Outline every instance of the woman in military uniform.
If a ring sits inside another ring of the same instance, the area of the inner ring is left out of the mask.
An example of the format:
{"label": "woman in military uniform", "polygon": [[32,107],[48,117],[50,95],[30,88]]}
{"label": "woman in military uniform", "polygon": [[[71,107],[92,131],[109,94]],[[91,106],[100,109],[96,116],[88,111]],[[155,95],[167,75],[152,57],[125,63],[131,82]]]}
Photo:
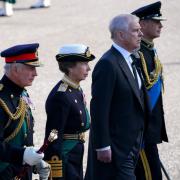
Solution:
{"label": "woman in military uniform", "polygon": [[83,180],[83,167],[82,165],[84,149],[84,132],[89,129],[89,115],[86,106],[83,93],[79,83],[86,78],[90,69],[88,63],[96,57],[91,54],[88,47],[84,45],[73,44],[71,45],[66,45],[60,48],[59,54],[56,57],[60,70],[65,74],[63,78],[57,83],[50,93],[47,99],[46,103],[46,107],[47,119],[45,137],[49,134],[50,130],[56,128],[58,131],[58,139],[50,145],[45,153],[45,158],[51,165],[51,178],[55,179],[64,180]]}

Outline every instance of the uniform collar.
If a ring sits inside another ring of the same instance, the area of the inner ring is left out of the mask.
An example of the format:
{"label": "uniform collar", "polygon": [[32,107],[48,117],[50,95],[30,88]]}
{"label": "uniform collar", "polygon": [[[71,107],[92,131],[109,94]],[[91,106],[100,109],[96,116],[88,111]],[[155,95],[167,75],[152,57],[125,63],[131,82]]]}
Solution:
{"label": "uniform collar", "polygon": [[80,86],[78,82],[78,84],[72,81],[68,76],[64,75],[64,77],[62,79],[63,82],[67,84],[71,87],[75,89],[80,89]]}
{"label": "uniform collar", "polygon": [[19,87],[18,85],[13,82],[12,82],[5,74],[1,80],[1,84],[2,83],[4,87],[8,88],[12,94],[16,96],[20,96],[22,93],[24,89],[24,88]]}
{"label": "uniform collar", "polygon": [[141,43],[142,45],[149,49],[153,49],[154,47],[154,43],[147,40],[148,39],[142,38]]}

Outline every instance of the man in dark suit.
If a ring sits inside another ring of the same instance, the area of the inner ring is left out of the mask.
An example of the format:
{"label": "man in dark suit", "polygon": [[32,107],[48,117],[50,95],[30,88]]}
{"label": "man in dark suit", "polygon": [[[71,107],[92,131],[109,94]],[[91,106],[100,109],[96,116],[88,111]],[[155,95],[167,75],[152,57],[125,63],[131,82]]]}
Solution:
{"label": "man in dark suit", "polygon": [[158,57],[156,49],[154,48],[154,44],[153,39],[160,37],[161,30],[163,26],[162,25],[161,21],[166,20],[162,16],[160,11],[161,7],[161,3],[159,0],[158,2],[147,5],[136,10],[132,13],[140,18],[141,31],[143,32],[143,37],[141,43],[140,54],[140,58],[138,61],[142,69],[142,72],[144,76],[146,88],[148,90],[148,94],[150,98],[151,106],[151,111],[152,111],[148,127],[144,141],[144,147],[140,154],[141,157],[137,165],[136,171],[137,179],[139,180],[150,179],[157,180],[161,180],[162,178],[159,155],[157,145],[163,141],[167,142],[168,140],[165,125],[162,97],[163,80],[162,73],[162,65]]}
{"label": "man in dark suit", "polygon": [[138,157],[143,135],[144,129],[146,125],[146,116],[147,114],[145,89],[141,80],[141,75],[138,69],[135,68],[131,57],[131,53],[140,47],[142,33],[140,29],[139,20],[135,15],[125,14],[114,17],[110,23],[109,28],[113,42],[112,47],[104,54],[96,65],[92,77],[92,98],[90,107],[91,113],[91,127],[89,145],[87,170],[85,176],[85,180],[135,180],[134,170]]}

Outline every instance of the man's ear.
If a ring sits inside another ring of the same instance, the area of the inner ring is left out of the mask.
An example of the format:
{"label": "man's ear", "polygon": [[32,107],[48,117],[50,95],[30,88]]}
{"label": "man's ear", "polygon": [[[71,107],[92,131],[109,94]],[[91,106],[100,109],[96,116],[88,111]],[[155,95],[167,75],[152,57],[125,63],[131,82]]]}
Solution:
{"label": "man's ear", "polygon": [[118,39],[123,40],[125,36],[124,32],[120,31],[117,32]]}

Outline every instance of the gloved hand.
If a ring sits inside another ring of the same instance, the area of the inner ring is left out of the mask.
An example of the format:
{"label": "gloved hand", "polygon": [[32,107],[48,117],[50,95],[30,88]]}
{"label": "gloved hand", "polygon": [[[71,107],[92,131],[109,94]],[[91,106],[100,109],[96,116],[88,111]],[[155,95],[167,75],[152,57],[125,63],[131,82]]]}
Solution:
{"label": "gloved hand", "polygon": [[39,154],[35,151],[37,151],[37,149],[33,147],[26,147],[25,152],[24,150],[23,160],[24,162],[31,166],[35,165],[39,163],[40,163],[44,156],[44,155],[43,153]]}
{"label": "gloved hand", "polygon": [[38,173],[39,175],[39,180],[48,180],[48,179],[50,172],[50,168],[51,170],[50,165],[51,164],[49,164],[43,160],[41,160],[41,162],[35,165],[34,169],[35,173]]}

